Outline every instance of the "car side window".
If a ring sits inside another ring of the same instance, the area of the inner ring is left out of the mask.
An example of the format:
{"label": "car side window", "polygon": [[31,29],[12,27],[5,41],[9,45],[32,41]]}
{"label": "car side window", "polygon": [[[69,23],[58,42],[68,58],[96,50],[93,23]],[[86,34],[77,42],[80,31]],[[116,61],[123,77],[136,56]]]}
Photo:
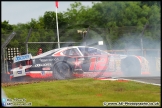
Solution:
{"label": "car side window", "polygon": [[68,49],[63,52],[63,54],[67,55],[68,56],[79,56],[80,55],[78,51],[77,50],[73,48],[74,49]]}
{"label": "car side window", "polygon": [[101,52],[99,50],[92,48],[88,48],[88,51],[89,55],[101,55]]}
{"label": "car side window", "polygon": [[79,48],[79,49],[83,54],[85,56],[97,55],[101,55],[103,53],[99,50],[94,48],[88,48],[82,47],[84,48],[80,47]]}
{"label": "car side window", "polygon": [[98,55],[101,55],[101,51],[97,50],[98,51],[94,54]]}
{"label": "car side window", "polygon": [[84,56],[88,56],[89,55],[88,52],[88,48],[83,47],[79,47],[79,49]]}

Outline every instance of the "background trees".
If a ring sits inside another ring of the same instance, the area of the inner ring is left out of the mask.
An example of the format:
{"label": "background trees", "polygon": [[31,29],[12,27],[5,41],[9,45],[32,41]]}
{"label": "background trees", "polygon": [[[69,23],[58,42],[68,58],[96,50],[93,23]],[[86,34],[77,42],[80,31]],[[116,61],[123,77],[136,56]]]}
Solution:
{"label": "background trees", "polygon": [[[115,1],[104,1],[96,3],[91,7],[82,6],[81,2],[74,2],[71,6],[66,12],[62,13],[58,13],[59,31],[60,37],[60,41],[70,41],[81,42],[83,37],[82,38],[82,34],[78,34],[76,30],[86,30],[89,26],[89,32],[87,38],[96,40],[94,39],[102,38],[108,49],[134,48],[140,48],[140,43],[141,33],[143,32],[142,37],[144,41],[144,48],[159,48],[161,40],[160,30],[160,21],[161,23],[160,17],[161,7],[160,2],[154,1],[133,1],[129,2]],[[25,49],[24,43],[29,32],[30,28],[32,28],[32,32],[28,42],[57,42],[56,25],[56,13],[52,11],[46,11],[43,16],[42,16],[37,19],[31,19],[31,21],[25,24],[9,25],[9,21],[5,21],[1,22],[2,39],[1,42],[3,43],[7,36],[14,30],[17,34],[16,35],[9,44],[8,47],[20,47],[21,49]],[[49,49],[57,47],[57,43],[49,47]],[[38,45],[37,43],[37,47],[46,47],[43,45]],[[147,26],[145,30],[144,27],[147,23]],[[31,48],[31,52],[35,50]]]}

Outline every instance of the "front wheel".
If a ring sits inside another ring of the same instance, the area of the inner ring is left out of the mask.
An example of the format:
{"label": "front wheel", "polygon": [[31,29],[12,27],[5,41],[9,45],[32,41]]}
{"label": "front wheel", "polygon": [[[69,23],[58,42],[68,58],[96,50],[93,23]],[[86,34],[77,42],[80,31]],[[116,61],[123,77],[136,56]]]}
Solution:
{"label": "front wheel", "polygon": [[53,69],[53,75],[54,79],[62,80],[63,79],[71,79],[73,75],[72,70],[72,68],[67,62],[63,61],[59,61],[61,62],[56,62],[58,63],[54,64]]}

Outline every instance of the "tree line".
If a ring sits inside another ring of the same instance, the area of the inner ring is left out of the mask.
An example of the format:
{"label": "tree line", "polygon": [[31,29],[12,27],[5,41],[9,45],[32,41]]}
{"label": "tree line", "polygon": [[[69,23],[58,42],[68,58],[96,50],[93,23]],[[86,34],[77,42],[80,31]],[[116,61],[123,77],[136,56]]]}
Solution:
{"label": "tree line", "polygon": [[[70,8],[67,9],[67,11],[58,13],[58,19],[59,31],[60,41],[64,42],[68,41],[81,42],[83,39],[83,35],[90,39],[95,39],[97,40],[100,36],[104,42],[108,49],[116,49],[127,48],[131,46],[135,46],[140,47],[140,40],[142,36],[143,42],[143,48],[160,48],[161,37],[160,33],[161,31],[160,27],[161,22],[160,17],[161,8],[160,1],[127,1],[129,2],[123,1],[103,1],[101,2],[93,3],[92,7],[82,5],[81,2],[75,2],[72,4],[70,4]],[[16,31],[16,35],[10,42],[7,47],[19,47],[25,50],[25,42],[31,28],[32,28],[31,36],[28,41],[31,42],[57,42],[56,19],[56,13],[53,11],[46,11],[43,16],[41,16],[37,19],[32,18],[30,22],[24,23],[19,23],[15,25],[11,25],[8,21],[1,21],[1,42],[3,43],[12,31]],[[85,34],[79,34],[76,30],[83,30],[81,31],[90,30]],[[56,48],[58,44],[54,44],[51,48]],[[44,47],[42,46],[37,44],[37,47]],[[31,48],[30,50],[36,50]]]}

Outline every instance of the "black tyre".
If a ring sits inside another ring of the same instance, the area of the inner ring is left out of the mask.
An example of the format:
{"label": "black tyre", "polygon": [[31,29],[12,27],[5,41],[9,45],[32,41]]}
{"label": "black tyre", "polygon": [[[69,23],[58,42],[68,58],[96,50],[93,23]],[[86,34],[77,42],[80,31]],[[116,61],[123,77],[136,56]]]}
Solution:
{"label": "black tyre", "polygon": [[140,62],[136,57],[132,56],[130,56],[126,57],[126,58],[121,60],[121,69],[125,77],[126,76],[127,77],[128,76],[137,77],[135,76],[140,76],[141,74],[141,69]]}
{"label": "black tyre", "polygon": [[63,79],[69,79],[73,78],[72,75],[73,77],[72,68],[68,63],[64,61],[59,61],[61,62],[56,62],[58,63],[54,64],[53,69],[53,75],[54,79],[62,80]]}

